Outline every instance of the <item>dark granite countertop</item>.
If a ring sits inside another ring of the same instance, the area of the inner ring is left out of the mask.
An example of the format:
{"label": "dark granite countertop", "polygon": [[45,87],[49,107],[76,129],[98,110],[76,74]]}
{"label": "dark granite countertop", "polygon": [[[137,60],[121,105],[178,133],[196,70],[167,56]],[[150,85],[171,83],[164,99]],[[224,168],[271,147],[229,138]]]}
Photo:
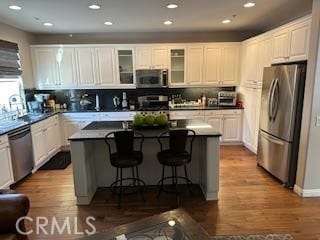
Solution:
{"label": "dark granite countertop", "polygon": [[[61,110],[63,109],[41,114],[29,114],[17,120],[12,122],[12,124],[5,126],[0,126],[0,136],[6,134],[7,134],[18,129],[35,123],[60,113],[86,113],[115,112],[134,112],[139,110],[134,110],[110,109],[103,109],[99,111],[93,110]],[[170,108],[169,111],[173,111],[194,110],[225,110],[242,109],[244,108],[234,107],[218,107],[220,106],[213,107],[209,107],[205,106],[207,107],[180,107]]]}
{"label": "dark granite countertop", "polygon": [[[81,130],[70,137],[69,140],[74,141],[91,140],[104,139],[107,134],[111,132],[116,131],[123,130],[122,125],[122,121],[94,121]],[[138,129],[138,131],[144,134],[145,138],[158,138],[159,134],[166,130],[184,128],[192,129],[196,132],[196,136],[209,137],[220,137],[221,135],[220,133],[215,131],[212,126],[204,121],[198,120],[177,120],[177,127],[169,127],[160,129],[154,128],[156,129]],[[163,137],[168,137],[167,135]]]}

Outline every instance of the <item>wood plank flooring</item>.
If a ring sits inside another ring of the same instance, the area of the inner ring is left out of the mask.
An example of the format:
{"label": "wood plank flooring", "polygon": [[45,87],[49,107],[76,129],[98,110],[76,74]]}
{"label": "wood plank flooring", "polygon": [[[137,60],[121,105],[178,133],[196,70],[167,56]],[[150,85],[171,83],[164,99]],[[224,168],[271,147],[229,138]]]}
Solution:
{"label": "wood plank flooring", "polygon": [[[320,240],[320,198],[303,199],[281,185],[256,165],[255,156],[243,147],[239,146],[222,146],[221,151],[220,192],[220,200],[212,202],[205,201],[198,188],[192,197],[187,191],[182,194],[180,207],[184,208],[210,235],[222,235],[264,233],[290,233],[298,240]],[[90,206],[77,206],[75,202],[72,174],[72,169],[70,165],[66,170],[58,171],[39,171],[16,188],[17,191],[27,194],[31,201],[30,217],[44,216],[49,217],[57,216],[59,224],[63,222],[66,216],[72,219],[77,216],[79,223],[78,232],[86,228],[85,219],[88,215],[96,218],[94,224],[99,231],[130,222],[175,208],[175,200],[173,196],[163,194],[158,201],[156,188],[147,188],[145,194],[147,201],[143,204],[138,195],[125,197],[122,208],[118,210],[116,199],[112,197],[108,189],[101,189],[96,195],[93,202]],[[29,239],[74,239],[81,236],[76,234],[68,235],[59,235],[50,236],[33,234]],[[35,229],[35,225],[27,222],[28,229]]]}

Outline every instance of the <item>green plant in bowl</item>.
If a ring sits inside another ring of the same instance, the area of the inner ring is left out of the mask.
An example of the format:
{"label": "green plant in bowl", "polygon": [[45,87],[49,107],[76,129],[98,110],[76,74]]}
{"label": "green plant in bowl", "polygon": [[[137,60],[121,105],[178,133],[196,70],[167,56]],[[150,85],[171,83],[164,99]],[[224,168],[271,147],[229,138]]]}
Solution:
{"label": "green plant in bowl", "polygon": [[134,116],[133,123],[135,126],[142,126],[144,123],[144,118],[141,114],[137,114]]}
{"label": "green plant in bowl", "polygon": [[156,117],[154,122],[156,122],[154,123],[159,125],[162,126],[167,125],[168,123],[168,119],[167,115],[163,114],[161,114],[157,116]]}
{"label": "green plant in bowl", "polygon": [[155,116],[151,114],[149,114],[145,116],[144,119],[144,123],[149,126],[152,126],[153,125],[155,120]]}

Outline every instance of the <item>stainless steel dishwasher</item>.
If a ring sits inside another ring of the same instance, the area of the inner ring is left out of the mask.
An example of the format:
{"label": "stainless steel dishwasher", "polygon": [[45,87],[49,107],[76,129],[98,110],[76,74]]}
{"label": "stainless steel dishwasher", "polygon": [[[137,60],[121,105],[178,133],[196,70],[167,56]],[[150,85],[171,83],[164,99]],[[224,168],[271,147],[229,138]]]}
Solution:
{"label": "stainless steel dishwasher", "polygon": [[9,133],[8,136],[10,145],[11,153],[12,164],[14,180],[16,183],[22,179],[32,172],[34,166],[33,157],[32,139],[31,134],[30,128],[28,125],[27,127],[23,127]]}

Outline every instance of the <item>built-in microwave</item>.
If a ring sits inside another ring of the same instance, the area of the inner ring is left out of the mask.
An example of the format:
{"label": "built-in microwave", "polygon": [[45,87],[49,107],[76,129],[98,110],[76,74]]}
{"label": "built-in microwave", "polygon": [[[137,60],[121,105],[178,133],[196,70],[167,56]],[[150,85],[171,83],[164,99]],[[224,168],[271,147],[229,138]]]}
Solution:
{"label": "built-in microwave", "polygon": [[168,87],[168,73],[167,69],[147,69],[143,70],[136,70],[136,84],[137,88],[159,88]]}

